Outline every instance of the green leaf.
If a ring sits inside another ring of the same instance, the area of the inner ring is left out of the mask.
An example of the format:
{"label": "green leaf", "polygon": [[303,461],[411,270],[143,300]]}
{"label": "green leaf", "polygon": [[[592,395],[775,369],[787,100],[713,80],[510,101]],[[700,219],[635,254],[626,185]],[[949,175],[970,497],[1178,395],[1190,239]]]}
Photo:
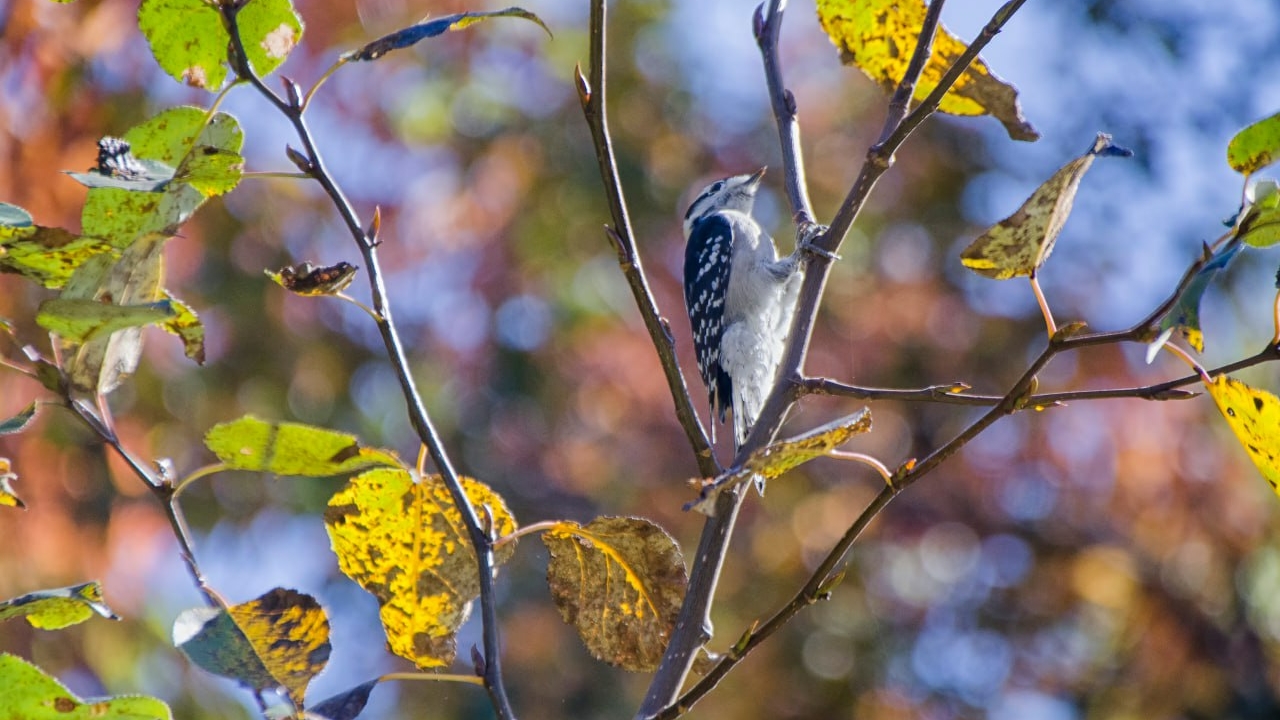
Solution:
{"label": "green leaf", "polygon": [[95,337],[125,329],[163,323],[176,315],[171,303],[164,301],[135,305],[117,305],[88,300],[70,300],[55,298],[42,303],[36,317],[37,324],[67,340],[76,343],[84,343]]}
{"label": "green leaf", "polygon": [[120,619],[104,602],[100,583],[93,581],[75,586],[39,591],[8,600],[0,602],[0,621],[23,617],[34,627],[46,630],[60,629],[84,622],[96,614],[108,619]]}
{"label": "green leaf", "polygon": [[20,432],[26,427],[35,416],[37,411],[37,404],[33,402],[14,416],[6,420],[0,422],[0,435],[7,434],[12,434]]}
{"label": "green leaf", "polygon": [[384,36],[342,56],[343,61],[366,61],[375,60],[393,50],[409,47],[424,39],[440,35],[448,31],[464,29],[474,24],[490,18],[503,17],[514,17],[526,19],[540,26],[551,36],[550,30],[540,18],[533,13],[518,7],[511,7],[503,10],[488,12],[466,12],[446,16],[414,25]]}
{"label": "green leaf", "polygon": [[214,426],[205,436],[205,446],[230,468],[309,477],[325,477],[349,473],[376,466],[405,467],[392,451],[362,446],[354,435],[308,425],[292,423],[271,423],[252,416],[246,416],[236,420]]}
{"label": "green leaf", "polygon": [[29,231],[6,238],[0,233],[0,271],[17,274],[51,289],[56,289],[63,286],[79,266],[94,256],[111,253],[112,248],[109,242],[98,238],[76,235],[60,228],[37,226],[30,226]]}
{"label": "green leaf", "polygon": [[235,605],[226,610],[204,607],[188,610],[179,615],[173,628],[174,642],[193,662],[211,673],[235,679],[256,690],[280,686],[286,689],[295,706],[302,707],[306,688],[312,678],[324,669],[330,654],[329,624],[323,609],[312,596],[289,589],[276,588],[252,601]]}
{"label": "green leaf", "polygon": [[1274,162],[1280,150],[1280,112],[1267,118],[1252,124],[1239,131],[1230,141],[1227,151],[1227,163],[1238,172],[1248,175]]}
{"label": "green leaf", "polygon": [[200,145],[192,151],[176,173],[176,179],[191,186],[207,198],[224,194],[237,186],[243,174],[243,158],[239,153],[207,145]]}
{"label": "green leaf", "polygon": [[[1191,346],[1198,352],[1203,352],[1203,334],[1200,327],[1199,308],[1203,296],[1212,280],[1217,273],[1226,268],[1244,246],[1236,241],[1216,253],[1193,277],[1179,297],[1175,305],[1162,320],[1159,327],[1163,331],[1178,329]],[[1147,357],[1148,364],[1153,360],[1156,352],[1164,345],[1168,338],[1168,334],[1162,333],[1160,337],[1149,346]]]}
{"label": "green leaf", "polygon": [[86,702],[73,694],[57,681],[37,667],[13,655],[0,654],[0,686],[5,689],[0,695],[0,718],[20,718],[24,720],[172,720],[172,715],[167,705],[159,699],[143,696],[122,696]]}
{"label": "green leaf", "polygon": [[247,57],[252,67],[259,76],[269,75],[282,64],[300,40],[303,32],[303,23],[289,0],[252,0],[238,12],[237,21]]}
{"label": "green leaf", "polygon": [[201,0],[143,0],[138,11],[139,28],[146,39],[160,67],[172,77],[183,83],[216,92],[223,84],[228,74],[226,63],[229,37],[214,6]]}
{"label": "green leaf", "polygon": [[[228,73],[227,54],[231,39],[216,7],[201,0],[143,0],[138,14],[139,26],[147,40],[157,61],[165,72],[181,82],[216,92],[224,83]],[[286,59],[301,37],[303,24],[288,0],[253,0],[237,11],[236,20],[248,60],[259,77],[269,75]]]}
{"label": "green leaf", "polygon": [[218,112],[206,122],[207,110],[193,106],[179,106],[167,109],[127,131],[123,137],[131,144],[134,154],[141,158],[150,158],[177,167],[181,166],[189,154],[199,146],[208,146],[237,153],[242,149],[244,137],[237,120],[227,113]]}
{"label": "green leaf", "polygon": [[[194,181],[174,180],[160,193],[133,193],[114,188],[90,189],[82,214],[82,227],[85,234],[106,239],[115,247],[124,248],[140,236],[150,232],[169,232],[188,219],[204,202],[207,197],[233,188],[239,179],[239,153],[243,144],[243,133],[234,117],[225,113],[216,113],[206,122],[207,111],[196,107],[183,106],[168,109],[129,130],[124,137],[138,158],[151,160],[175,167]],[[190,156],[210,154],[207,148],[215,148],[216,161],[189,160]]]}

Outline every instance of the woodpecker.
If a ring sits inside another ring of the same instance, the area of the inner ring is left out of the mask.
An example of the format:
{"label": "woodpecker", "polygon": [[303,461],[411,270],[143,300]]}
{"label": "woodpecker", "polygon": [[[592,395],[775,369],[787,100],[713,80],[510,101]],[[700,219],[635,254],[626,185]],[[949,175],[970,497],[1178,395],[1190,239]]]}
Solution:
{"label": "woodpecker", "polygon": [[803,272],[799,251],[780,260],[773,239],[750,216],[764,168],[752,173],[729,177],[707,185],[689,207],[682,224],[686,241],[683,287],[700,375],[708,389],[714,443],[715,414],[723,424],[727,411],[732,410],[735,450],[743,444],[775,382],[786,339],[792,323]]}

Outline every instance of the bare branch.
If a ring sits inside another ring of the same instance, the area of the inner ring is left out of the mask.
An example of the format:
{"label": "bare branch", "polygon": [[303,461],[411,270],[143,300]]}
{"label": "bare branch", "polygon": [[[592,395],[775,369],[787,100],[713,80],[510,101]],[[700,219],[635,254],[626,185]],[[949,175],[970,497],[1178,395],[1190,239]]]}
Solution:
{"label": "bare branch", "polygon": [[362,254],[370,285],[375,321],[405,398],[409,420],[429,454],[465,524],[477,561],[484,650],[484,685],[497,715],[504,720],[514,720],[515,715],[507,696],[502,673],[500,627],[497,619],[492,539],[464,490],[460,478],[424,405],[411,373],[403,345],[393,319],[377,251],[378,243],[367,233],[346,196],[330,175],[304,118],[305,107],[295,94],[286,102],[266,86],[246,61],[243,43],[236,20],[239,6],[230,2],[220,5],[233,45],[232,57],[237,75],[250,83],[289,120],[303,146],[309,174],[318,182],[330,198]]}
{"label": "bare branch", "polygon": [[[903,76],[890,100],[885,124],[882,130],[881,143],[901,126],[910,106],[918,80],[932,55],[933,45],[945,0],[932,0],[928,6],[912,57]],[[946,87],[954,83],[953,79]]]}
{"label": "bare branch", "polygon": [[923,401],[950,404],[978,406],[988,406],[998,402],[1001,398],[997,396],[968,394],[969,386],[964,383],[956,383],[930,386],[918,389],[890,389],[863,387],[846,384],[829,378],[807,377],[799,380],[798,391],[805,395],[826,395],[846,397],[863,400],[882,400]]}
{"label": "bare branch", "polygon": [[750,630],[696,683],[675,702],[654,716],[655,720],[672,720],[682,715],[718,685],[719,681],[757,646],[780,629],[804,608],[825,598],[840,577],[834,572],[847,550],[871,522],[898,493],[892,486],[886,486],[863,511],[797,594],[764,623]]}
{"label": "bare branch", "polygon": [[720,470],[713,454],[708,436],[693,406],[688,388],[676,357],[674,340],[652,294],[636,244],[609,131],[606,101],[607,93],[606,12],[604,0],[593,0],[591,8],[589,81],[577,68],[575,73],[579,98],[592,138],[613,221],[613,228],[606,228],[618,255],[618,260],[659,357],[675,406],[676,414],[689,439],[701,473],[705,476],[715,476]]}
{"label": "bare branch", "polygon": [[195,584],[209,606],[226,608],[226,602],[211,589],[196,560],[189,529],[180,508],[174,498],[175,488],[170,478],[158,477],[126,449],[113,429],[84,404],[73,399],[68,388],[63,398],[64,404],[102,440],[113,449],[161,503],[179,547],[179,553]]}
{"label": "bare branch", "polygon": [[769,0],[767,12],[764,5],[758,6],[755,12],[753,27],[762,58],[772,108],[778,128],[783,160],[785,186],[794,222],[802,230],[816,222],[808,194],[797,115],[795,96],[783,85],[779,56],[778,42],[786,0]]}

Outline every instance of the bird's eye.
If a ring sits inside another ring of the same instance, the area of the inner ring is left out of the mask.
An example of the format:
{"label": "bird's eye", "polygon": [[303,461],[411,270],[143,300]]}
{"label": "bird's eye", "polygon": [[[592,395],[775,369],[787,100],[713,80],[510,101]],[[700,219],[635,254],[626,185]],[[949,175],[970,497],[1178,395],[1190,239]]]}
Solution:
{"label": "bird's eye", "polygon": [[710,189],[711,193],[716,193],[723,189],[724,185],[724,181],[718,181],[712,185]]}

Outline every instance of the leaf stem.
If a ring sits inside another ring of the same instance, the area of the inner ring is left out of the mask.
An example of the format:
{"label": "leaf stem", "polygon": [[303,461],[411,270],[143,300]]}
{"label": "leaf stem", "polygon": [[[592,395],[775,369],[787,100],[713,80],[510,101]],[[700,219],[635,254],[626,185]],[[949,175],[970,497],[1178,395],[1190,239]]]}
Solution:
{"label": "leaf stem", "polygon": [[399,681],[453,682],[458,683],[474,684],[482,687],[486,684],[484,678],[476,675],[456,674],[417,673],[409,672],[397,672],[380,675],[377,681],[381,682],[394,680]]}
{"label": "leaf stem", "polygon": [[1038,280],[1037,274],[1034,271],[1029,277],[1030,284],[1045,321],[1049,337],[1051,338],[1058,333],[1058,329],[1044,294]]}

